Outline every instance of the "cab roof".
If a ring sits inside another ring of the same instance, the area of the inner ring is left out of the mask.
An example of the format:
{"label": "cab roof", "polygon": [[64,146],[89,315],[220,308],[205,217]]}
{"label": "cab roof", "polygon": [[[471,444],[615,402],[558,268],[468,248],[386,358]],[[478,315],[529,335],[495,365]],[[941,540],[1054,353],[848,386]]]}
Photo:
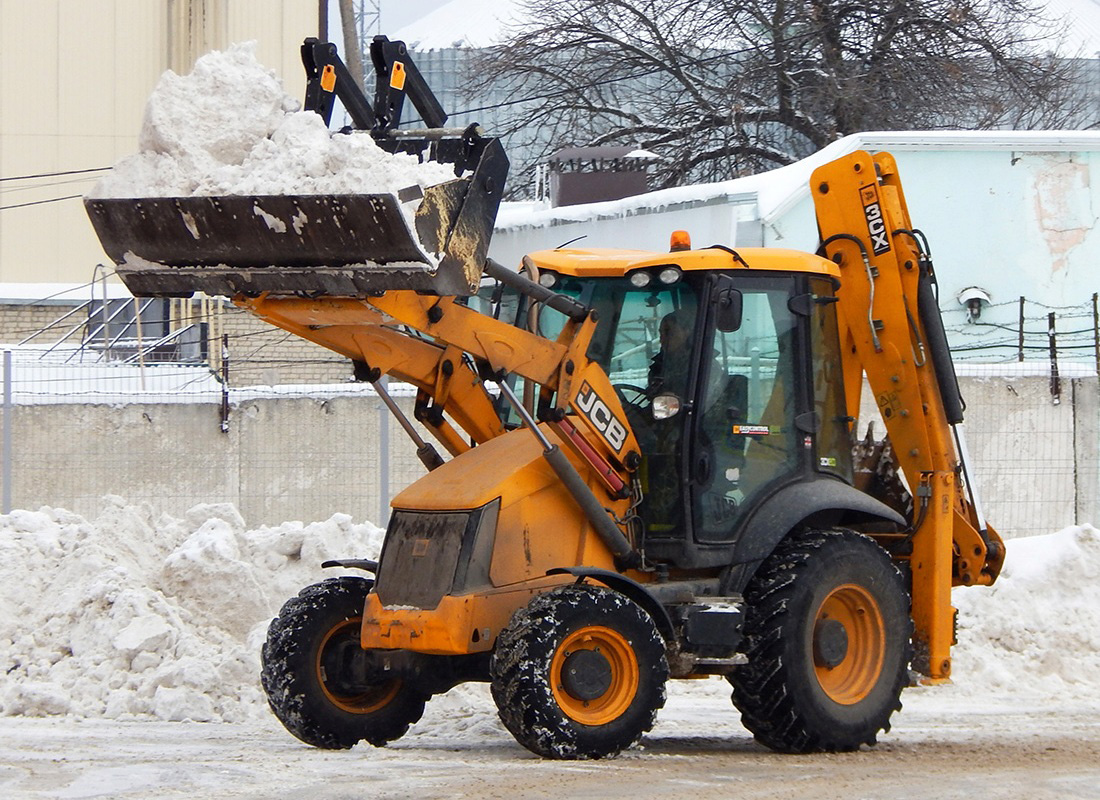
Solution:
{"label": "cab roof", "polygon": [[738,269],[806,273],[840,278],[839,267],[828,259],[794,249],[750,247],[736,249],[737,258],[729,250],[714,247],[705,249],[668,252],[602,248],[544,250],[528,254],[539,268],[574,277],[622,277],[635,270],[671,266],[675,266],[685,272]]}

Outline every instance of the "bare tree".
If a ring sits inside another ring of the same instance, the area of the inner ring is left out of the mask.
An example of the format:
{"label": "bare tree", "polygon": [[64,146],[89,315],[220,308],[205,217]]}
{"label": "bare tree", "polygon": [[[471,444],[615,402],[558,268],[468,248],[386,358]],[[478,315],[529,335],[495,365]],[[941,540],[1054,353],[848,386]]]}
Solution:
{"label": "bare tree", "polygon": [[356,26],[354,0],[340,0],[338,5],[344,46],[344,60],[355,84],[360,88],[364,87],[363,52],[363,43]]}
{"label": "bare tree", "polygon": [[536,144],[540,159],[559,147],[608,144],[641,146],[664,157],[655,177],[657,186],[728,178],[790,163],[845,135],[864,130],[1061,127],[1080,122],[1083,95],[1077,73],[1080,61],[1054,55],[1061,32],[1058,25],[1043,18],[1043,3],[1027,0],[527,0],[527,22],[478,66],[479,73],[499,76],[514,97],[525,99],[509,125],[513,139]]}

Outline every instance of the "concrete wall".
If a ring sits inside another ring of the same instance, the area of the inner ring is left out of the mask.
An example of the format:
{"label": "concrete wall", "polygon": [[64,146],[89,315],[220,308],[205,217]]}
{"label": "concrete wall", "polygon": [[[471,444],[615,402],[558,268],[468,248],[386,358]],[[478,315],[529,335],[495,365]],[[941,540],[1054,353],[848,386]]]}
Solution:
{"label": "concrete wall", "polygon": [[[156,511],[179,515],[196,503],[233,502],[250,524],[323,519],[338,511],[375,522],[384,519],[384,500],[424,473],[410,443],[389,415],[383,415],[377,396],[365,395],[314,399],[272,398],[247,400],[232,407],[227,433],[221,431],[220,407],[215,403],[122,405],[28,405],[15,407],[13,415],[13,507],[31,509],[44,505],[65,507],[85,515],[96,515],[107,493],[150,504]],[[1052,531],[1080,522],[1100,523],[1100,438],[1096,377],[1065,382],[1061,404],[1053,404],[1047,377],[963,377],[961,386],[968,401],[968,437],[987,518],[1006,538]],[[410,414],[412,398],[406,396],[398,401]]]}
{"label": "concrete wall", "polygon": [[[180,515],[197,503],[233,502],[250,524],[321,520],[339,511],[366,520],[382,520],[383,466],[388,462],[385,478],[393,494],[425,471],[388,415],[382,416],[378,397],[337,397],[328,399],[285,398],[248,400],[232,407],[228,431],[223,434],[218,404],[48,405],[16,406],[13,415],[14,458],[12,492],[13,508],[63,507],[89,517],[100,513],[104,495],[119,495],[129,502],[149,504],[156,512]],[[381,425],[385,423],[392,445],[385,457],[378,447]],[[411,399],[400,401],[411,414]]]}
{"label": "concrete wall", "polygon": [[[994,366],[967,365],[958,382],[967,405],[963,433],[970,453],[974,482],[988,522],[1006,538],[1039,534],[1081,523],[1099,524],[1100,510],[1100,383],[1094,376],[1063,381],[1059,403],[1052,396],[1049,377],[1040,375],[1011,376],[996,373]],[[863,435],[869,422],[873,422],[879,439],[884,429],[871,392],[864,388],[857,430]]]}

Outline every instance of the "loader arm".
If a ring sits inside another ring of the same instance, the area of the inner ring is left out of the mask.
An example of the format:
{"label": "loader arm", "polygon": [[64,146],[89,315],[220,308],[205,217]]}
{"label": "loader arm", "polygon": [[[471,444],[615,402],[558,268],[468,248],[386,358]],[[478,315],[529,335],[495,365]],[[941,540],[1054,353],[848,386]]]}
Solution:
{"label": "loader arm", "polygon": [[841,267],[842,281],[838,304],[843,338],[857,365],[844,371],[849,418],[857,418],[864,374],[875,398],[896,458],[916,502],[909,529],[901,540],[890,543],[895,556],[909,561],[912,577],[912,610],[915,627],[916,667],[935,681],[950,677],[950,650],[954,637],[954,612],[949,591],[953,585],[991,584],[998,575],[1005,553],[1000,537],[979,515],[972,477],[967,481],[965,460],[960,456],[962,405],[936,302],[932,265],[911,222],[893,158],[887,154],[872,156],[862,150],[815,170],[810,181],[824,253]]}
{"label": "loader arm", "polygon": [[[515,409],[543,446],[546,459],[568,488],[611,553],[622,564],[641,562],[624,530],[632,473],[641,459],[623,408],[603,370],[585,356],[597,321],[585,307],[487,260],[487,252],[509,165],[500,142],[473,125],[461,130],[443,128],[447,118],[401,43],[377,36],[370,47],[377,80],[373,106],[361,93],[331,44],[308,39],[301,50],[308,81],[305,107],[329,121],[336,97],[345,104],[356,127],[386,152],[452,165],[456,178],[424,188],[414,186],[380,194],[117,198],[85,199],[86,208],[105,250],[118,266],[118,274],[135,296],[187,296],[196,291],[225,296],[271,323],[353,359],[358,376],[375,381],[384,374],[412,383],[418,388],[417,416],[453,456],[506,432],[483,378],[497,380],[505,397],[513,397],[502,382],[514,375],[540,387],[541,404],[537,420],[519,403]],[[477,292],[484,271],[558,310],[566,308],[570,319],[555,342],[487,316],[456,300]],[[407,95],[430,127],[408,131],[396,128]],[[421,440],[417,450],[430,469],[441,461]],[[551,428],[575,457],[567,459],[541,428]],[[420,436],[383,391],[382,396],[412,437]],[[419,199],[412,225],[407,224],[400,205]]]}
{"label": "loader arm", "polygon": [[[435,297],[411,291],[392,291],[376,297],[307,299],[264,295],[257,298],[238,296],[234,303],[277,326],[420,389],[478,445],[505,432],[491,397],[471,362],[501,380],[512,373],[540,386],[543,394],[555,398],[540,416],[568,432],[566,439],[582,459],[595,469],[613,499],[622,499],[628,491],[630,465],[637,461],[638,445],[619,400],[602,368],[586,355],[597,322],[579,306],[555,342],[476,311],[450,297]],[[447,425],[427,426],[452,455],[469,448],[454,438]]]}
{"label": "loader arm", "polygon": [[[334,351],[377,372],[374,379],[385,374],[412,385],[425,394],[453,420],[475,445],[505,432],[491,397],[460,351],[409,334],[394,327],[381,312],[364,301],[351,298],[325,298],[311,299],[263,296],[256,298],[240,296],[234,299],[237,305],[275,326]],[[452,456],[470,449],[471,445],[444,419],[435,414],[425,414],[420,420]]]}

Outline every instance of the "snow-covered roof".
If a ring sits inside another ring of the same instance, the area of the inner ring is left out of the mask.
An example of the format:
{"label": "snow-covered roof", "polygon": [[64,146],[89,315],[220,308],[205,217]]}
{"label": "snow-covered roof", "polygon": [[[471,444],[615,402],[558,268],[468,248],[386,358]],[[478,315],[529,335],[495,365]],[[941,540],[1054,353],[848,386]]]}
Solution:
{"label": "snow-covered roof", "polygon": [[390,38],[406,42],[412,49],[422,51],[455,48],[472,48],[487,47],[502,42],[505,38],[507,24],[519,18],[521,11],[521,0],[495,0],[489,3],[482,0],[452,0],[413,23],[395,31]]}
{"label": "snow-covered roof", "polygon": [[565,221],[575,222],[647,214],[682,206],[700,206],[723,200],[732,202],[738,197],[756,203],[760,219],[771,219],[808,193],[808,181],[814,169],[847,153],[862,149],[870,151],[945,150],[1024,150],[1032,152],[1100,151],[1100,131],[890,131],[859,133],[844,137],[809,157],[788,166],[755,175],[720,182],[671,188],[613,201],[535,210],[528,204],[503,204],[497,218],[497,231],[530,226],[541,227]]}

